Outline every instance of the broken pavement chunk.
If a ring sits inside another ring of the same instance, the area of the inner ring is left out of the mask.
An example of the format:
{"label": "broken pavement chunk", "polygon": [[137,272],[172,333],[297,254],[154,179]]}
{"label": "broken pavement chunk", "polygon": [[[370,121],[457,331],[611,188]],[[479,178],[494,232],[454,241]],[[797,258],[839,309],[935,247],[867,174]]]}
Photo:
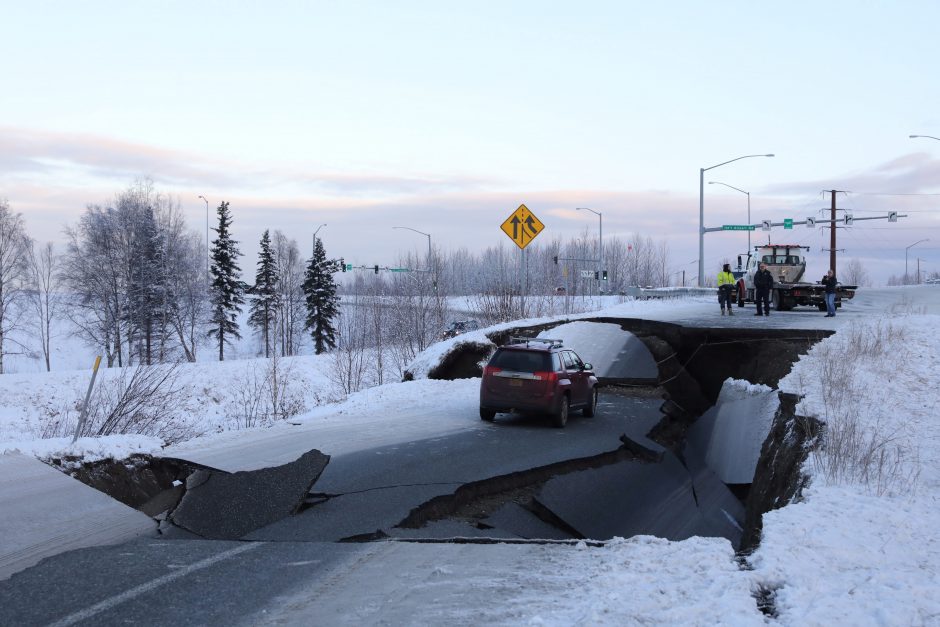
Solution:
{"label": "broken pavement chunk", "polygon": [[242,471],[234,473],[205,469],[196,471],[186,479],[186,491],[177,507],[168,516],[174,524],[208,539],[234,540],[295,513],[304,501],[305,497],[328,463],[330,458],[314,448],[295,461],[284,465],[252,471]]}

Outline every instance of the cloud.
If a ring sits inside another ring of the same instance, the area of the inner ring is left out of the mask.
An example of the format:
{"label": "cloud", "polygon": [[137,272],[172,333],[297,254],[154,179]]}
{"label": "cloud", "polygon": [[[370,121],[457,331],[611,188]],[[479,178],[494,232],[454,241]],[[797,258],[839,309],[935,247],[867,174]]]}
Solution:
{"label": "cloud", "polygon": [[912,194],[936,191],[940,182],[940,160],[932,157],[926,153],[913,153],[877,165],[866,171],[806,181],[795,181],[767,186],[762,192],[772,195],[801,195],[834,189],[859,193],[903,193]]}
{"label": "cloud", "polygon": [[149,177],[161,186],[186,187],[202,190],[232,190],[263,189],[330,196],[388,196],[479,189],[500,186],[503,182],[465,176],[431,175],[394,175],[379,173],[336,172],[328,169],[291,166],[264,167],[180,151],[169,150],[148,145],[93,135],[0,127],[0,180],[55,177],[86,181],[108,182],[122,186],[137,178]]}

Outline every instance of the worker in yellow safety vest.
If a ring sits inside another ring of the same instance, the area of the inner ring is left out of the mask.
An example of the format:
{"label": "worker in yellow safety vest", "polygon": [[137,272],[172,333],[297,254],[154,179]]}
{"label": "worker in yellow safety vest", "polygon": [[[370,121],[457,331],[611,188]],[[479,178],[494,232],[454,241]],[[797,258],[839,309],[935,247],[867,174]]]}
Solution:
{"label": "worker in yellow safety vest", "polygon": [[731,271],[730,264],[725,263],[723,267],[722,271],[718,273],[717,279],[719,303],[721,307],[721,315],[725,315],[726,309],[728,315],[733,315],[732,306],[732,295],[734,291],[736,280]]}

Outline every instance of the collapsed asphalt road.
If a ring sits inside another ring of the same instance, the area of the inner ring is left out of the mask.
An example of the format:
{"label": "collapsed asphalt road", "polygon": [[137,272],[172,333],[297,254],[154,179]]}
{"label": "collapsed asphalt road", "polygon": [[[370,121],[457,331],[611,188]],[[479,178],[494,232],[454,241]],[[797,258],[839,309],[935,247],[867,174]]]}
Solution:
{"label": "collapsed asphalt road", "polygon": [[[293,468],[316,476],[300,511],[238,537],[241,542],[204,539],[239,535],[245,524],[215,517],[201,518],[200,491],[215,480],[203,471],[184,497],[187,526],[159,541],[143,540],[117,546],[85,549],[56,556],[0,584],[0,623],[7,624],[93,624],[129,621],[146,624],[211,624],[263,621],[264,608],[278,608],[281,596],[300,585],[328,590],[334,567],[345,573],[356,560],[373,557],[371,539],[392,538],[440,542],[497,540],[520,543],[529,538],[557,540],[650,534],[678,540],[693,535],[723,535],[733,540],[739,530],[728,519],[743,520],[742,507],[713,475],[689,473],[677,458],[644,436],[661,419],[655,394],[632,396],[608,392],[602,394],[597,417],[574,417],[564,430],[552,429],[542,419],[513,415],[440,437],[336,455],[322,468],[323,457],[312,453]],[[256,509],[258,520],[268,515],[269,505],[257,489],[271,482],[270,470],[222,474],[238,480],[218,481],[219,491],[202,492],[207,504],[230,498]],[[303,477],[295,477],[296,485],[308,490]],[[277,499],[273,507],[283,508],[284,499]]]}
{"label": "collapsed asphalt road", "polygon": [[644,533],[677,540],[694,535],[722,536],[736,543],[744,516],[741,505],[711,471],[698,464],[692,473],[678,457],[645,437],[661,418],[660,401],[652,387],[633,393],[610,387],[600,397],[598,415],[593,418],[575,417],[564,431],[549,428],[541,417],[502,414],[494,424],[470,423],[468,429],[431,438],[355,450],[328,457],[313,449],[289,464],[232,473],[200,467],[173,490],[176,500],[158,515],[164,537],[264,541],[366,541],[390,537],[417,539],[488,538],[605,539]]}

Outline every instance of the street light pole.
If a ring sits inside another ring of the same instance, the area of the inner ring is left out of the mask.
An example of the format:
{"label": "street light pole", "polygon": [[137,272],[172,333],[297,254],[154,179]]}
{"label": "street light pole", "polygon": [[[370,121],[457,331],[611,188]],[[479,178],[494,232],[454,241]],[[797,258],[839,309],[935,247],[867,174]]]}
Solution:
{"label": "street light pole", "polygon": [[315,231],[314,231],[312,239],[312,258],[315,254],[315,249],[317,234],[320,229],[325,226],[326,226],[326,223],[324,223],[319,225]]}
{"label": "street light pole", "polygon": [[716,165],[705,168],[700,168],[700,212],[699,235],[699,248],[698,287],[704,287],[704,235],[705,231],[704,222],[704,172],[742,159],[756,157],[773,157],[776,155],[772,154],[762,154],[746,155],[720,163]]}
{"label": "street light pole", "polygon": [[400,229],[409,230],[418,233],[427,237],[428,241],[428,272],[430,273],[435,291],[437,291],[437,283],[433,273],[432,260],[432,254],[431,235],[429,234],[410,227],[398,226],[394,226],[393,229]]}
{"label": "street light pole", "polygon": [[910,245],[905,248],[905,274],[904,279],[906,285],[909,279],[908,270],[908,253],[909,249],[917,245],[917,244],[929,241],[929,238],[925,239],[922,239]]}
{"label": "street light pole", "polygon": [[575,210],[586,210],[598,216],[599,220],[599,233],[598,272],[598,276],[600,277],[603,271],[603,240],[602,213],[586,207],[580,207]]}
{"label": "street light pole", "polygon": [[207,252],[206,271],[207,281],[209,274],[209,260],[210,256],[209,239],[209,204],[207,199],[202,195],[197,196],[205,201],[206,207],[206,240]]}
{"label": "street light pole", "polygon": [[[725,183],[716,181],[710,181],[709,184],[717,184],[725,186],[745,194],[747,195],[747,224],[751,225],[750,199],[750,192],[746,191]],[[751,232],[749,228],[747,232],[748,238],[748,245],[747,250],[749,254],[751,250]]]}

